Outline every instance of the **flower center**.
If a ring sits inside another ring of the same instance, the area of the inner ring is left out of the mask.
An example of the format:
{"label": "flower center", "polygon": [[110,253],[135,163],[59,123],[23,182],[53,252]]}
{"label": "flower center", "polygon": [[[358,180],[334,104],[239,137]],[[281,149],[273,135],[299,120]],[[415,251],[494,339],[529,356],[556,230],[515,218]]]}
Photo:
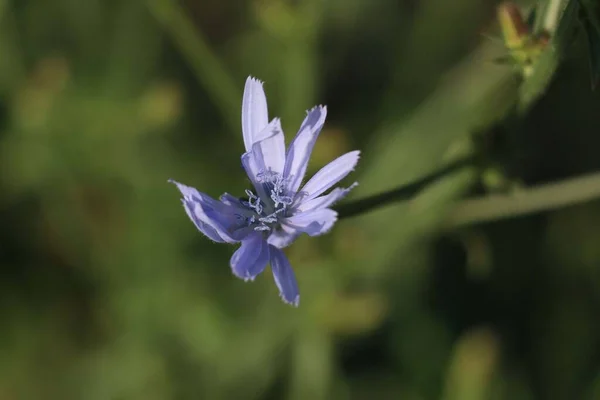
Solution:
{"label": "flower center", "polygon": [[256,195],[250,190],[245,191],[249,201],[242,202],[246,207],[254,211],[257,214],[245,219],[248,225],[256,224],[253,230],[260,231],[269,231],[277,224],[280,217],[284,216],[288,207],[293,202],[293,198],[287,195],[286,187],[289,179],[284,178],[281,174],[269,170],[262,172],[257,175],[258,183],[262,185],[264,196],[261,197]]}

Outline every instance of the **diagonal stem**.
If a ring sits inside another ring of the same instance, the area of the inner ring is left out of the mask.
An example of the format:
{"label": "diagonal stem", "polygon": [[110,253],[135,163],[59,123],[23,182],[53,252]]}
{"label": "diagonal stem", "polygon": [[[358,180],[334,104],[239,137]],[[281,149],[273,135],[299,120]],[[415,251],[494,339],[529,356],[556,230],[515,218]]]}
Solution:
{"label": "diagonal stem", "polygon": [[395,202],[406,200],[411,198],[427,186],[442,177],[464,167],[471,165],[475,162],[475,157],[468,157],[454,162],[435,172],[420,179],[410,183],[385,192],[337,206],[338,218],[346,218],[362,214]]}
{"label": "diagonal stem", "polygon": [[534,186],[530,188],[522,189],[506,194],[490,195],[472,199],[467,199],[457,204],[447,217],[445,225],[452,228],[477,223],[492,221],[548,211],[588,202],[600,198],[600,171],[573,178],[551,183]]}
{"label": "diagonal stem", "polygon": [[[510,218],[553,210],[600,199],[600,171],[560,181],[517,190],[509,193],[488,195],[477,198],[468,199],[458,202],[448,216],[444,224],[445,228],[454,228],[467,225]],[[448,165],[442,169],[409,184],[378,194],[344,204],[336,208],[341,219],[359,215],[396,202],[410,199],[430,184],[446,175],[473,164],[475,158],[466,158]]]}

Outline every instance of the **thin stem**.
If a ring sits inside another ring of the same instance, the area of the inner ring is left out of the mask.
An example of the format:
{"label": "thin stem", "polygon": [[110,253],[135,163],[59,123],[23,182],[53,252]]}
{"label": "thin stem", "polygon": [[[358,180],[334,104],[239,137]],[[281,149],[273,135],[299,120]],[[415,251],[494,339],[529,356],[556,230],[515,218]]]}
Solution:
{"label": "thin stem", "polygon": [[388,191],[344,204],[337,207],[338,214],[338,218],[346,218],[362,214],[389,204],[395,202],[410,199],[428,185],[442,177],[466,166],[472,165],[475,161],[474,157],[468,157],[450,164],[439,170],[418,180],[413,182]]}
{"label": "thin stem", "polygon": [[600,172],[590,174],[553,183],[536,186],[531,188],[518,190],[509,194],[485,196],[480,198],[465,200],[457,204],[446,221],[446,227],[454,227],[514,217],[557,209],[563,207],[587,202],[600,198]]}
{"label": "thin stem", "polygon": [[[524,189],[519,189],[507,194],[489,195],[478,198],[464,200],[455,205],[444,224],[446,228],[453,228],[466,225],[515,217],[547,211],[600,199],[600,171],[582,176],[565,180]],[[375,195],[341,205],[337,209],[339,218],[347,218],[365,213],[392,203],[410,199],[427,186],[442,177],[474,163],[474,158],[466,158],[448,165],[442,169],[409,184]]]}
{"label": "thin stem", "polygon": [[213,52],[202,34],[193,24],[179,5],[174,0],[147,0],[148,8],[174,42],[191,66],[201,84],[213,99],[216,105],[232,132],[238,132],[237,114],[240,104],[240,96],[232,78],[226,71],[219,59]]}

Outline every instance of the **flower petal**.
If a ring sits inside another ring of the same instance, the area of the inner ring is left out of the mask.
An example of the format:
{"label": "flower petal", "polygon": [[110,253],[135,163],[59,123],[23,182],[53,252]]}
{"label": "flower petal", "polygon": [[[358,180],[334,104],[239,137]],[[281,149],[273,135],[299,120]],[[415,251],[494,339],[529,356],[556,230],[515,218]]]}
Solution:
{"label": "flower petal", "polygon": [[207,217],[212,221],[212,225],[226,242],[231,243],[238,243],[254,231],[253,227],[245,225],[242,221],[242,217],[237,211],[237,210],[222,203],[214,201],[217,203],[227,208],[220,207],[217,209],[213,208],[206,202],[199,203]]}
{"label": "flower petal", "polygon": [[244,169],[248,177],[255,189],[257,193],[260,198],[266,198],[266,194],[264,186],[259,182],[259,177],[262,171],[266,170],[265,169],[262,157],[258,157],[253,151],[245,152],[241,157],[241,162]]}
{"label": "flower petal", "polygon": [[236,197],[228,193],[225,193],[219,197],[220,201],[226,205],[231,207],[235,209],[237,213],[242,216],[250,218],[254,215],[254,211],[248,208],[243,205],[244,199]]}
{"label": "flower petal", "polygon": [[286,225],[281,225],[281,227],[272,231],[267,240],[267,243],[276,247],[280,249],[284,248],[290,245],[300,234],[296,229],[289,227],[284,226]]}
{"label": "flower petal", "polygon": [[285,147],[284,134],[282,130],[280,120],[276,117],[268,126],[266,130],[270,135],[263,139],[253,144],[252,151],[256,157],[260,157],[265,168],[274,172],[282,173],[285,165]]}
{"label": "flower petal", "polygon": [[220,201],[224,203],[233,207],[238,207],[242,208],[240,203],[240,199],[228,193],[225,193],[219,197]]}
{"label": "flower petal", "polygon": [[182,199],[182,201],[185,210],[188,216],[192,221],[200,232],[201,232],[210,239],[216,242],[223,243],[226,241],[218,234],[215,228],[212,227],[209,222],[206,222],[208,219],[202,210],[201,206],[195,202]]}
{"label": "flower petal", "polygon": [[254,232],[246,237],[242,242],[241,247],[231,256],[230,264],[233,274],[246,281],[250,280],[254,280],[256,276],[263,272],[269,260],[269,247],[260,233]]}
{"label": "flower petal", "polygon": [[179,190],[185,199],[188,199],[196,201],[200,201],[202,194],[196,189],[192,187],[187,186],[176,181],[172,179],[169,179],[168,182],[176,185]]}
{"label": "flower petal", "polygon": [[276,172],[281,172],[285,162],[285,149],[284,136],[279,119],[274,118],[263,131],[269,134],[260,141],[255,143],[250,150],[242,155],[242,164],[249,177],[254,184],[258,183],[260,173],[264,172],[270,168]]}
{"label": "flower petal", "polygon": [[287,258],[281,250],[273,246],[270,246],[270,251],[271,267],[275,282],[278,288],[283,301],[296,307],[299,305],[299,291],[295,275]]}
{"label": "flower petal", "polygon": [[286,157],[286,162],[284,172],[284,176],[291,177],[288,188],[293,193],[297,191],[304,177],[313,147],[324,124],[327,112],[326,106],[317,106],[309,111],[296,136],[290,145]]}
{"label": "flower petal", "polygon": [[298,205],[297,209],[303,212],[323,208],[328,208],[338,201],[345,197],[352,189],[359,184],[356,182],[347,188],[336,188],[326,195],[320,196],[310,200],[305,201]]}
{"label": "flower petal", "polygon": [[[232,243],[236,243],[252,232],[252,228],[239,225],[239,210],[226,204],[216,200],[206,194],[202,193],[191,187],[184,185],[173,180],[168,181],[176,185],[182,194],[185,208],[188,215],[201,232],[213,240],[223,242]],[[213,230],[221,240],[214,240],[218,238],[214,235]],[[206,225],[210,226],[211,229],[206,228]]]}
{"label": "flower petal", "polygon": [[242,103],[242,126],[243,138],[246,150],[250,151],[253,144],[265,138],[263,129],[268,125],[268,113],[267,102],[262,82],[252,77],[248,77],[246,81],[244,91]]}
{"label": "flower petal", "polygon": [[325,208],[303,212],[292,216],[285,219],[282,223],[287,226],[292,228],[298,231],[306,233],[310,236],[317,236],[325,233],[331,229],[337,219],[337,213],[333,210]]}
{"label": "flower petal", "polygon": [[301,199],[302,202],[310,200],[318,196],[330,188],[344,178],[354,169],[359,159],[360,151],[352,151],[341,156],[328,164],[320,170],[305,184],[300,193]]}

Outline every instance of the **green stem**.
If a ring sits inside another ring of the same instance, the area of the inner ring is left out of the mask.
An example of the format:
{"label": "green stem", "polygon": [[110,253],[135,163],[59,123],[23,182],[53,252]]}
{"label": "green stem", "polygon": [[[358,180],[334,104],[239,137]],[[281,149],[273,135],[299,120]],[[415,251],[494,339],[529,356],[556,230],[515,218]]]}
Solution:
{"label": "green stem", "polygon": [[486,196],[479,198],[464,200],[456,205],[446,220],[446,226],[452,228],[465,225],[515,217],[547,211],[587,202],[600,198],[600,172],[590,174],[553,183],[536,186],[530,188],[517,190],[508,194]]}
{"label": "green stem", "polygon": [[444,176],[454,172],[459,169],[472,165],[476,161],[473,156],[458,160],[433,173],[413,182],[382,193],[347,203],[337,207],[338,218],[347,218],[365,213],[392,203],[410,199],[427,186],[437,180]]}
{"label": "green stem", "polygon": [[[584,203],[595,200],[600,199],[600,171],[558,182],[540,185],[529,188],[516,190],[506,194],[487,195],[477,198],[463,200],[456,205],[449,215],[444,225],[448,228],[454,228],[471,224],[510,218],[547,211]],[[410,199],[427,186],[444,176],[473,164],[476,159],[469,157],[455,162],[431,174],[413,182],[385,192],[347,203],[337,207],[339,218],[346,218],[362,214],[393,203]]]}

